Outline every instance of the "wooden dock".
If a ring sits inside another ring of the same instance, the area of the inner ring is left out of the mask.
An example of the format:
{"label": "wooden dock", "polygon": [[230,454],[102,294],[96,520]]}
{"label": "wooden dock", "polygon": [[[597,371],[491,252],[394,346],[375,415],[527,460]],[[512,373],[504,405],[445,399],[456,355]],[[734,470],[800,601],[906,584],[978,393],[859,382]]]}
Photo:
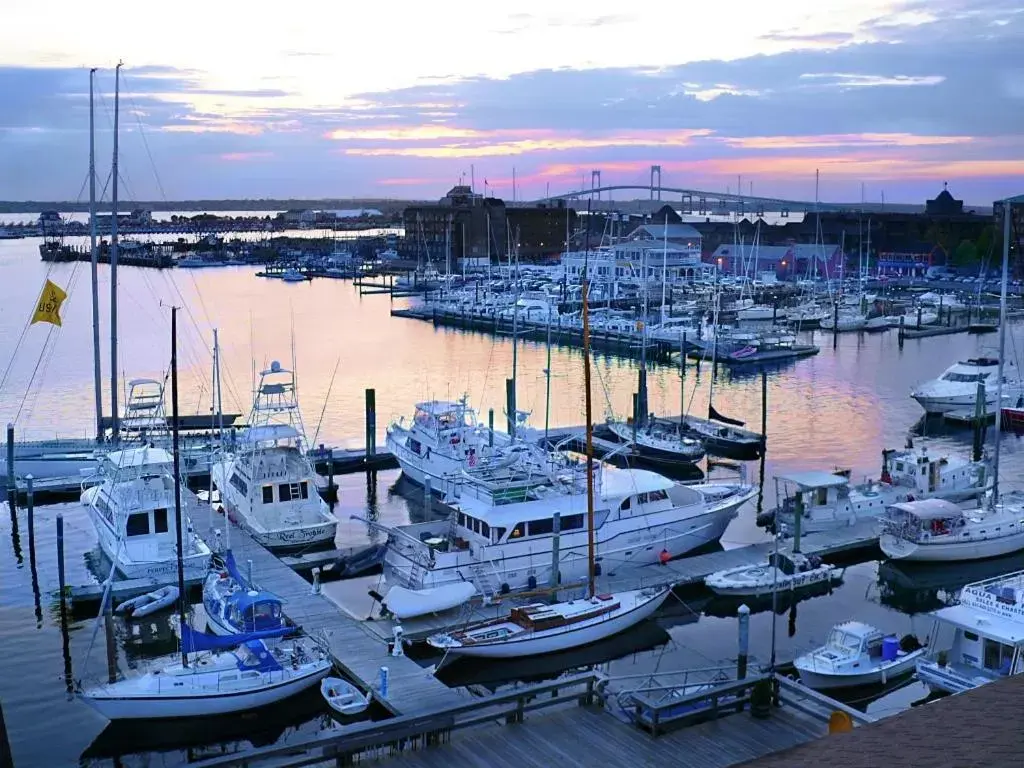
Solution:
{"label": "wooden dock", "polygon": [[[364,629],[363,623],[343,614],[334,603],[321,593],[315,593],[313,587],[284,562],[257,543],[243,530],[232,524],[231,547],[237,562],[241,564],[252,559],[254,579],[259,585],[283,598],[285,614],[308,634],[326,640],[336,666],[364,690],[373,690],[376,699],[395,714],[409,715],[464,703],[470,695],[447,687],[430,672],[405,656],[390,656],[385,642]],[[388,667],[388,697],[380,695],[380,667]]]}

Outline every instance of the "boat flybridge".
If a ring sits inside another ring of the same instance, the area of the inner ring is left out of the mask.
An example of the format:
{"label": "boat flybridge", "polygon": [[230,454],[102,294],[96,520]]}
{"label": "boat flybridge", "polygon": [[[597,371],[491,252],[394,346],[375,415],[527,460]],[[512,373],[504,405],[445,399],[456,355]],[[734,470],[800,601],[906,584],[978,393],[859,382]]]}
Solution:
{"label": "boat flybridge", "polygon": [[275,361],[262,374],[250,418],[250,427],[241,434],[235,452],[212,466],[211,476],[230,517],[250,532],[256,541],[269,549],[283,549],[327,544],[335,539],[337,520],[319,494],[316,473],[305,450],[305,436],[297,401],[294,373]]}
{"label": "boat flybridge", "polygon": [[961,591],[958,603],[934,611],[931,615],[936,621],[930,636],[928,657],[917,662],[917,677],[934,693],[959,693],[999,679],[1024,672],[1024,570],[966,585]]}
{"label": "boat flybridge", "polygon": [[879,543],[884,554],[891,558],[916,561],[946,562],[985,559],[1024,550],[1024,502],[1018,494],[1007,494],[994,503],[987,498],[979,508],[965,509],[942,499],[930,499],[894,504],[887,510]]}
{"label": "boat flybridge", "polygon": [[[998,358],[978,357],[958,362],[946,369],[938,378],[925,382],[914,389],[911,395],[927,413],[946,413],[960,409],[974,409],[977,403],[979,384],[984,388],[986,413],[995,410],[1000,386]],[[1024,392],[1024,385],[1018,381],[1010,381],[1004,376],[1002,382],[1003,404],[1013,404]]]}
{"label": "boat flybridge", "polygon": [[795,528],[798,515],[801,529],[806,534],[845,526],[866,518],[877,517],[891,504],[925,498],[938,498],[953,502],[966,501],[983,493],[986,487],[989,462],[987,458],[975,462],[960,457],[931,454],[925,445],[900,451],[889,450],[883,451],[883,471],[880,479],[852,485],[847,471],[830,472],[813,470],[784,474],[776,477],[777,496],[780,500],[776,510],[765,515],[790,531]]}
{"label": "boat flybridge", "polygon": [[447,479],[467,469],[502,466],[514,463],[531,452],[531,447],[513,442],[507,434],[494,431],[478,423],[475,410],[468,405],[464,395],[459,401],[426,401],[417,404],[412,421],[407,424],[404,417],[392,423],[387,430],[386,446],[396,458],[405,476],[416,484],[423,485],[429,480],[436,491],[442,489]]}
{"label": "boat flybridge", "polygon": [[[587,503],[585,463],[551,454],[551,467],[541,472],[534,460],[498,468],[468,469],[446,482],[446,501],[457,510],[449,521],[427,522],[386,528],[388,539],[383,569],[388,583],[416,590],[438,588],[470,581],[484,597],[551,581],[553,541],[557,524],[559,539],[559,575],[562,581],[586,577],[588,571],[586,518]],[[623,563],[654,564],[666,556],[676,557],[719,539],[741,505],[754,496],[756,490],[744,483],[681,485],[653,472],[595,464],[594,477],[596,505],[594,531],[598,561],[607,569]]]}
{"label": "boat flybridge", "polygon": [[[129,579],[146,579],[162,583],[175,579],[177,571],[177,533],[174,529],[175,499],[172,455],[163,449],[143,447],[110,452],[103,458],[99,475],[91,477],[83,483],[81,499],[95,527],[101,549],[122,576]],[[183,566],[186,579],[201,579],[209,566],[211,551],[193,529],[187,510],[196,506],[195,494],[182,487],[182,513]]]}

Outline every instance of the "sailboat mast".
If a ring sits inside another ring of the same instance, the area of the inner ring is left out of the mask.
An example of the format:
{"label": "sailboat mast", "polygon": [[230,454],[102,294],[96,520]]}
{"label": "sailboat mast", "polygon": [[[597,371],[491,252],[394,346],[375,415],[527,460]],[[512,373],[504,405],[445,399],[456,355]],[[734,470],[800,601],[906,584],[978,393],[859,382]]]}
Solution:
{"label": "sailboat mast", "polygon": [[93,338],[94,396],[95,400],[96,432],[97,442],[103,438],[102,417],[102,393],[98,272],[98,259],[96,217],[95,127],[94,112],[94,84],[96,68],[90,69],[89,98],[89,185],[90,205],[89,209],[90,223],[91,285]]}
{"label": "sailboat mast", "polygon": [[115,69],[115,96],[112,175],[112,198],[110,265],[111,296],[110,300],[111,348],[110,394],[111,398],[111,440],[116,443],[119,439],[118,384],[117,380],[118,362],[117,340],[118,336],[117,305],[118,211],[118,183],[119,173],[118,169],[119,151],[119,80],[122,64],[120,61]]}
{"label": "sailboat mast", "polygon": [[[179,443],[178,375],[177,360],[177,307],[171,307],[171,376],[172,398],[172,438],[175,506],[175,520],[177,543],[177,577],[179,593],[179,615],[180,625],[183,629],[186,623],[185,606],[186,596],[183,567],[183,554],[184,546],[182,525],[180,460]],[[181,649],[182,663],[184,667],[188,667],[187,653],[183,643]]]}
{"label": "sailboat mast", "polygon": [[663,230],[663,265],[662,286],[661,309],[661,316],[660,320],[663,325],[665,321],[666,289],[667,289],[667,250],[668,218],[666,213]]}
{"label": "sailboat mast", "polygon": [[593,432],[590,363],[590,345],[588,299],[589,283],[588,276],[583,276],[582,289],[583,352],[586,431],[587,510],[588,554],[588,594],[591,599],[595,594],[595,553],[594,530]]}
{"label": "sailboat mast", "polygon": [[1006,337],[1006,329],[1007,319],[1006,315],[1008,279],[1009,245],[1011,232],[1010,223],[1010,200],[1006,199],[1003,204],[1003,252],[1000,299],[999,352],[995,428],[995,453],[993,463],[993,502],[998,500],[1001,430]]}

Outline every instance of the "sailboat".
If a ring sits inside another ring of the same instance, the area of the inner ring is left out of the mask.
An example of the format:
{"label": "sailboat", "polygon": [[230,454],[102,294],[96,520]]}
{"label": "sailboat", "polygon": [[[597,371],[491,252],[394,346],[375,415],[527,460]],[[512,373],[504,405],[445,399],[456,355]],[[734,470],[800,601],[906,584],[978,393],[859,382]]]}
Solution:
{"label": "sailboat", "polygon": [[667,587],[649,588],[598,595],[595,588],[596,560],[594,533],[594,478],[593,433],[590,378],[589,323],[587,280],[584,276],[582,295],[584,377],[586,416],[588,571],[587,597],[550,604],[538,603],[513,608],[509,617],[474,623],[458,631],[435,634],[427,639],[431,646],[453,654],[479,657],[506,658],[521,657],[568,650],[599,641],[624,631],[647,619],[661,606],[670,591]]}
{"label": "sailboat", "polygon": [[[632,420],[617,420],[611,417],[607,421],[607,428],[622,442],[629,446],[634,456],[654,463],[668,465],[693,465],[705,456],[705,448],[701,441],[686,432],[683,424],[666,420],[659,420],[648,414],[647,399],[647,340],[648,298],[647,281],[648,273],[645,249],[642,269],[644,290],[641,329],[641,356],[639,378],[639,392],[636,399],[636,407]],[[665,232],[663,239],[662,292],[661,319],[664,324],[666,286],[667,282],[667,245],[668,217],[666,213],[664,226]]]}
{"label": "sailboat", "polygon": [[[995,418],[995,449],[992,491],[975,509],[964,509],[946,501],[933,499],[910,501],[892,505],[887,511],[879,541],[881,550],[890,558],[916,561],[945,562],[975,560],[1017,552],[1024,549],[1024,497],[1018,492],[999,497],[999,463],[1001,448],[1002,418]],[[1010,235],[1009,204],[1004,202],[1004,222],[1002,278],[1000,304],[1000,338],[995,397],[997,403],[1002,403],[1005,395],[1004,365],[1006,337],[1007,291]]]}
{"label": "sailboat", "polygon": [[138,675],[80,690],[77,696],[109,720],[196,717],[236,713],[279,702],[314,686],[329,673],[332,665],[318,647],[308,648],[298,640],[289,646],[268,647],[262,639],[241,635],[223,639],[236,646],[230,651],[199,652],[189,659],[189,651],[201,651],[204,634],[193,632],[186,619],[186,593],[184,580],[180,466],[178,431],[177,387],[176,308],[172,308],[172,431],[175,490],[174,505],[178,531],[177,560],[181,638],[181,660],[156,666]]}

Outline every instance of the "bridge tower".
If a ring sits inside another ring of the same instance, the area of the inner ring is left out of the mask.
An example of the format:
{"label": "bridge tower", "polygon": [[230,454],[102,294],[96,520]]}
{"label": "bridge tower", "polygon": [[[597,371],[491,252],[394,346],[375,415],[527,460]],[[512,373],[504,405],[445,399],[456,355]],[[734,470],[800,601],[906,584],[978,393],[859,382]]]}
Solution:
{"label": "bridge tower", "polygon": [[[660,165],[652,165],[650,171],[650,200],[661,200],[661,192],[662,182]],[[657,177],[657,185],[655,185],[655,177]],[[655,197],[656,192],[657,196]]]}
{"label": "bridge tower", "polygon": [[596,192],[598,201],[601,201],[601,194],[600,190],[601,186],[601,170],[592,170],[591,175],[591,197],[593,198],[594,193]]}

